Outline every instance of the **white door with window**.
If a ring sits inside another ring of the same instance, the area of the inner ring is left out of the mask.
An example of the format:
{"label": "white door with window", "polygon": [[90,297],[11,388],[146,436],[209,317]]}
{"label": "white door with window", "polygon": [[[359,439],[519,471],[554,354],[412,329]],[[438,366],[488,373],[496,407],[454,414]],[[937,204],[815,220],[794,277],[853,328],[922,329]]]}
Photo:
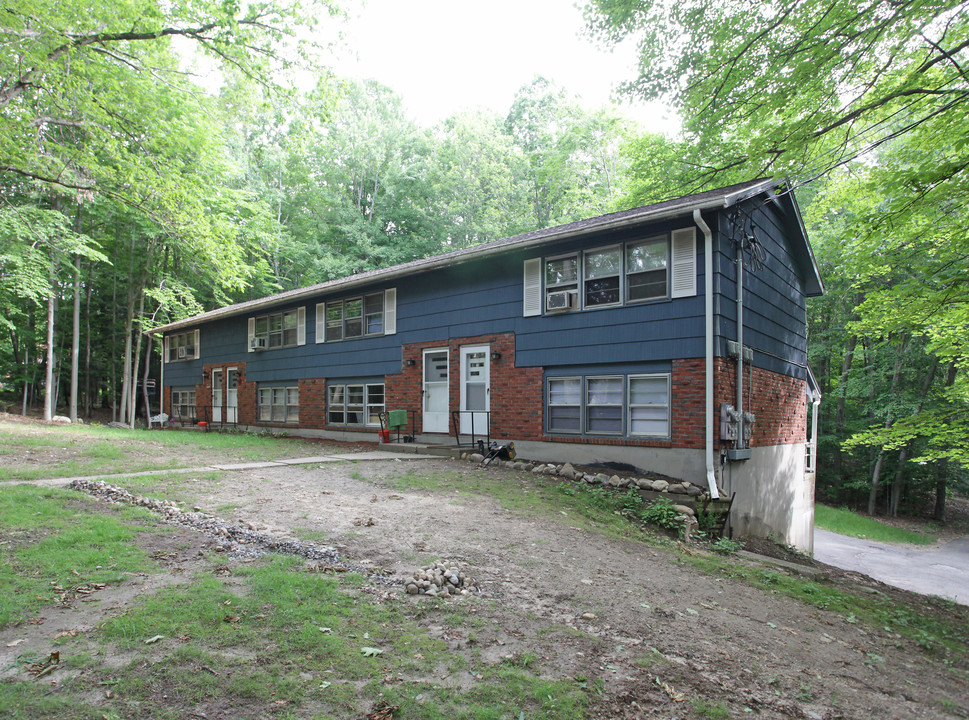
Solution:
{"label": "white door with window", "polygon": [[488,417],[487,413],[490,409],[490,370],[489,345],[469,346],[461,348],[461,385],[460,390],[461,430],[462,434],[486,435],[488,430]]}
{"label": "white door with window", "polygon": [[211,418],[212,422],[218,423],[222,423],[223,386],[223,373],[221,369],[212,371],[212,413]]}
{"label": "white door with window", "polygon": [[422,424],[423,432],[434,433],[448,433],[449,392],[449,370],[448,349],[441,350],[425,350],[423,354],[423,413]]}
{"label": "white door with window", "polygon": [[234,424],[238,422],[238,371],[235,367],[227,369],[226,388],[226,422]]}

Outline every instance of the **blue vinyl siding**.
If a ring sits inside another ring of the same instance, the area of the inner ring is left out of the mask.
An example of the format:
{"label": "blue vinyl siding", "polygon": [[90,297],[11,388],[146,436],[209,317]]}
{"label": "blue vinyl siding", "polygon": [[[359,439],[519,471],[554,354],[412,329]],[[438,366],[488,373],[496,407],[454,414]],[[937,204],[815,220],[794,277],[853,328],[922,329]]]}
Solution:
{"label": "blue vinyl siding", "polygon": [[[762,198],[756,198],[743,205],[755,224],[755,236],[767,252],[763,268],[746,267],[744,274],[744,344],[754,349],[754,365],[802,379],[806,378],[807,348],[804,283],[798,272],[798,265],[786,240],[793,218],[785,218],[773,203]],[[735,249],[729,238],[735,230],[725,214],[721,214],[718,225],[720,232],[716,265],[719,269],[718,328],[718,354],[726,355],[726,340],[736,340],[736,278]]]}
{"label": "blue vinyl siding", "polygon": [[[697,296],[523,318],[523,263],[528,258],[553,256],[632,241],[694,225],[690,216],[673,222],[653,224],[636,231],[605,232],[591,239],[549,243],[539,250],[512,251],[329,296],[306,300],[306,345],[255,352],[246,350],[248,316],[240,315],[201,326],[201,360],[165,364],[165,385],[188,386],[201,382],[202,364],[246,362],[246,380],[260,383],[312,378],[383,377],[401,372],[401,346],[416,343],[446,343],[451,339],[511,332],[516,336],[516,366],[555,368],[555,374],[580,373],[607,365],[629,369],[622,372],[667,372],[673,359],[704,356],[704,235],[697,230]],[[763,352],[755,353],[755,365],[801,377],[806,359],[805,304],[796,265],[782,238],[785,234],[784,219],[771,204],[755,210],[759,238],[770,253],[764,270],[745,274],[745,344]],[[391,286],[397,289],[397,334],[316,344],[316,304],[383,290]],[[725,340],[736,338],[734,248],[724,234],[731,228],[722,212],[705,217],[713,229],[715,250],[717,353],[725,355]],[[272,309],[276,312],[296,307],[289,304]]]}

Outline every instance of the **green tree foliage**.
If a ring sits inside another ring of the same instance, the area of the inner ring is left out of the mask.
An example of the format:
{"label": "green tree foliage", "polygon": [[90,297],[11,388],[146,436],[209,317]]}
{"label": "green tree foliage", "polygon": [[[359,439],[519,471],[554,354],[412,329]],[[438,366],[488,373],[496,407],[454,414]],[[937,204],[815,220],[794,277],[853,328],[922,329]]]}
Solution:
{"label": "green tree foliage", "polygon": [[[810,304],[814,361],[826,383],[825,422],[833,487],[866,487],[873,507],[879,481],[894,473],[896,489],[905,476],[926,475],[926,466],[908,461],[936,461],[937,493],[952,479],[951,460],[969,468],[969,426],[966,422],[969,346],[963,341],[969,303],[966,193],[969,143],[966,103],[969,98],[969,6],[964,2],[924,2],[781,0],[753,5],[704,0],[676,4],[654,0],[590,0],[585,8],[590,33],[609,43],[632,39],[640,45],[638,74],[623,90],[638,97],[668,100],[684,120],[684,155],[696,186],[759,176],[789,176],[798,184],[825,178],[810,225],[830,296]],[[838,446],[850,436],[850,457]]]}

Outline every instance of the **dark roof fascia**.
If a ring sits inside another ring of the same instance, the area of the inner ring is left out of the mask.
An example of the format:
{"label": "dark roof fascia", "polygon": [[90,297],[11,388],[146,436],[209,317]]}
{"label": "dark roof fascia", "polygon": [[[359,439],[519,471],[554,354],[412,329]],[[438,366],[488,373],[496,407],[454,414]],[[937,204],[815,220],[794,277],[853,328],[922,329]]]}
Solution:
{"label": "dark roof fascia", "polygon": [[791,183],[785,183],[785,188],[781,193],[777,193],[773,190],[767,190],[768,194],[775,200],[787,204],[787,216],[792,223],[794,231],[799,234],[802,242],[793,244],[792,251],[803,272],[805,283],[804,293],[808,297],[818,297],[824,294],[825,290],[818,265],[808,238],[806,229]]}
{"label": "dark roof fascia", "polygon": [[522,250],[553,242],[632,226],[650,221],[658,221],[691,214],[696,210],[700,211],[725,208],[777,187],[777,182],[761,179],[684,197],[545,229],[538,230],[451,252],[330,281],[220,308],[145,331],[146,333],[159,334],[190,327],[275,306],[299,302],[323,294],[352,289],[363,285],[402,277],[515,250]]}

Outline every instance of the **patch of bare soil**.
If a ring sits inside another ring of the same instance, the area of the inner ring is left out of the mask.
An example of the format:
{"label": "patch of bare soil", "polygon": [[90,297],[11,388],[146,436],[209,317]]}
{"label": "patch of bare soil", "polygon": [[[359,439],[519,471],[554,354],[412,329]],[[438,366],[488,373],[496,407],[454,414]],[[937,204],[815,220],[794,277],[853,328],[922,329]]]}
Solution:
{"label": "patch of bare soil", "polygon": [[[462,478],[482,473],[495,484],[519,483],[536,493],[529,476],[497,467],[483,470],[465,463],[438,459],[291,466],[223,474],[221,478],[174,476],[170,488],[161,483],[151,495],[177,501],[182,494],[192,503],[229,521],[288,530],[306,539],[323,538],[353,562],[384,569],[402,580],[432,558],[451,560],[477,579],[481,594],[447,601],[413,597],[416,618],[432,636],[446,638],[453,652],[466,654],[471,662],[498,663],[509,656],[529,658],[530,666],[547,676],[585,678],[591,688],[598,688],[590,718],[719,718],[694,701],[722,704],[733,717],[825,719],[846,718],[956,718],[969,716],[969,662],[928,652],[896,634],[723,576],[701,573],[668,550],[581,529],[566,513],[547,517],[504,509],[492,498],[461,493]],[[50,608],[33,624],[0,633],[3,668],[27,646],[43,656],[59,632],[85,632],[147,591],[147,579],[132,578],[130,585],[98,591],[99,603],[76,602],[69,608]],[[167,572],[151,583],[174,582],[202,568],[208,551],[203,536],[171,527],[162,534]],[[831,586],[896,598],[899,605],[914,603],[922,613],[961,614],[969,624],[969,613],[847,573],[832,571]],[[444,470],[454,478],[453,492],[400,490],[392,481],[403,474],[438,475]],[[470,603],[483,624],[473,629],[451,625],[437,609],[447,602]],[[452,676],[438,681],[461,686],[470,679]],[[376,599],[388,588],[374,586]]]}

